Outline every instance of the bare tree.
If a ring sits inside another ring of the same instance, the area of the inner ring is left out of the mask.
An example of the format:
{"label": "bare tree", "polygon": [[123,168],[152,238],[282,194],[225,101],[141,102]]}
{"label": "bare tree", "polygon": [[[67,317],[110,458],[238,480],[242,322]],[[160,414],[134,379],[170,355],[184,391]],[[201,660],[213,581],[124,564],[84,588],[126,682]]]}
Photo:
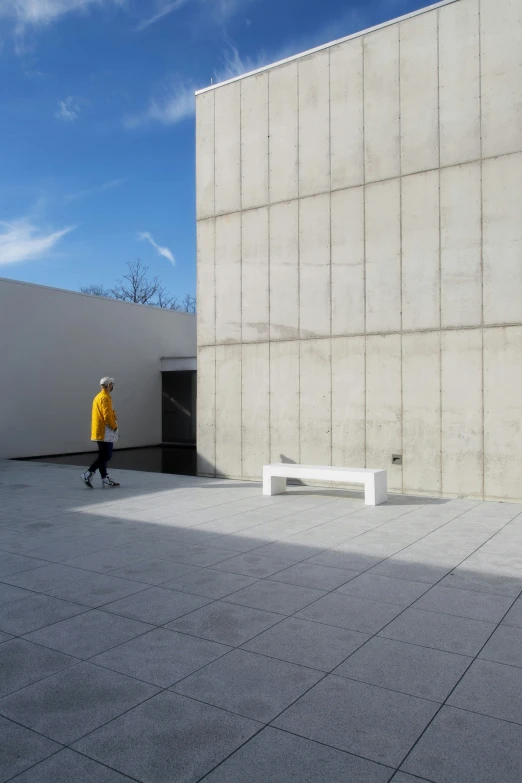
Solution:
{"label": "bare tree", "polygon": [[167,291],[158,276],[148,277],[149,267],[143,264],[139,258],[127,263],[128,273],[118,280],[116,286],[110,289],[106,289],[101,285],[92,285],[80,288],[81,292],[96,296],[104,296],[127,302],[158,307],[164,309],[168,309],[180,312],[195,313],[196,309],[196,299],[188,293],[180,302],[178,297],[171,296]]}

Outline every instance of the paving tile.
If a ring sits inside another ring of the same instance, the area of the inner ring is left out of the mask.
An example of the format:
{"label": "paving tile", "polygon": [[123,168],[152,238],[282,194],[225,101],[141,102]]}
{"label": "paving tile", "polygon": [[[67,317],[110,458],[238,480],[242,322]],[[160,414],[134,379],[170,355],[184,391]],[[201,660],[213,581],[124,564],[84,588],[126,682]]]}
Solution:
{"label": "paving tile", "polygon": [[172,630],[158,628],[114,648],[94,658],[91,662],[164,688],[170,686],[227,653],[231,648],[217,643],[178,633]]}
{"label": "paving tile", "polygon": [[13,639],[0,646],[0,697],[8,694],[67,668],[77,663],[77,659],[56,651],[45,648],[20,639]]}
{"label": "paving tile", "polygon": [[409,608],[379,634],[392,639],[470,656],[476,656],[481,648],[495,628],[494,624],[481,621]]}
{"label": "paving tile", "polygon": [[425,779],[422,779],[418,777],[409,775],[401,772],[397,772],[395,776],[392,779],[391,783],[425,783]]}
{"label": "paving tile", "polygon": [[9,640],[9,639],[14,638],[10,635],[2,632],[0,632],[0,643],[2,643]]}
{"label": "paving tile", "polygon": [[138,780],[149,783],[194,783],[216,766],[260,729],[260,724],[250,720],[192,700],[171,692],[164,692],[109,723],[78,742],[75,747],[90,757]]}
{"label": "paving tile", "polygon": [[18,600],[36,595],[32,592],[9,584],[0,583],[0,607]]}
{"label": "paving tile", "polygon": [[156,687],[86,663],[80,663],[68,669],[0,699],[0,714],[63,744],[69,744],[158,692]]}
{"label": "paving tile", "polygon": [[455,559],[451,558],[452,562],[448,562],[443,558],[438,564],[436,555],[426,555],[422,552],[411,556],[401,555],[390,557],[372,568],[370,573],[406,580],[424,582],[429,585],[433,585],[444,577],[455,566]]}
{"label": "paving tile", "polygon": [[324,780],[328,783],[388,783],[393,772],[388,768],[343,752],[279,730],[267,727],[236,752],[205,779],[205,783],[247,783],[288,783],[292,781],[299,783],[317,783]]}
{"label": "paving tile", "polygon": [[168,560],[146,559],[113,571],[110,575],[117,576],[149,584],[160,584],[199,570],[196,566],[192,566],[184,563],[173,562]]}
{"label": "paving tile", "polygon": [[21,635],[86,611],[85,607],[45,595],[38,595],[24,599],[0,607],[0,630],[17,635]]}
{"label": "paving tile", "polygon": [[324,591],[266,580],[262,580],[229,596],[225,599],[229,602],[289,615],[308,605],[325,595]]}
{"label": "paving tile", "polygon": [[443,702],[469,666],[473,659],[469,657],[390,640],[380,637],[374,637],[352,655],[334,671],[336,675],[343,676],[422,698]]}
{"label": "paving tile", "polygon": [[519,598],[514,604],[503,620],[504,624],[520,628],[522,628],[522,599]]}
{"label": "paving tile", "polygon": [[512,604],[511,598],[488,593],[483,593],[455,588],[437,586],[432,588],[417,601],[414,608],[433,611],[492,622],[499,623]]}
{"label": "paving tile", "polygon": [[[263,556],[274,556],[279,559],[286,560],[289,566],[303,561],[323,551],[328,544],[327,543],[322,546],[310,546],[306,544],[301,544],[295,541],[291,538],[270,543],[260,547],[256,550],[256,554]],[[316,533],[320,538],[320,532]]]}
{"label": "paving tile", "polygon": [[143,553],[130,554],[122,548],[118,547],[76,557],[66,561],[62,564],[87,570],[103,573],[112,571],[140,561],[144,559]]}
{"label": "paving tile", "polygon": [[0,783],[3,783],[59,750],[61,746],[54,742],[10,721],[0,717]]}
{"label": "paving tile", "polygon": [[421,734],[440,706],[435,703],[365,684],[329,675],[273,722],[275,726],[368,759],[392,766],[397,766]]}
{"label": "paving tile", "polygon": [[293,618],[287,618],[277,625],[269,629],[245,644],[242,648],[247,650],[312,668],[327,672],[331,671],[370,638],[367,634]]}
{"label": "paving tile", "polygon": [[496,630],[483,649],[479,654],[479,658],[496,662],[508,665],[522,667],[522,628],[515,627],[504,625],[500,625]]}
{"label": "paving tile", "polygon": [[173,690],[182,694],[230,711],[265,723],[271,720],[317,682],[324,675],[317,671],[242,650],[235,650],[173,686]]}
{"label": "paving tile", "polygon": [[224,562],[220,563],[217,569],[218,570],[241,574],[248,576],[260,578],[266,578],[288,567],[288,561],[275,557],[262,556],[251,553],[246,553],[231,558]]}
{"label": "paving tile", "polygon": [[2,553],[0,556],[0,578],[43,566],[46,562],[14,553]]}
{"label": "paving tile", "polygon": [[132,783],[131,779],[69,749],[64,749],[16,777],[12,783]]}
{"label": "paving tile", "polygon": [[41,566],[39,568],[12,575],[3,579],[6,583],[37,592],[46,592],[66,583],[83,577],[86,573],[71,567],[53,563]]}
{"label": "paving tile", "polygon": [[68,581],[63,585],[53,589],[47,593],[53,597],[60,598],[90,607],[95,608],[142,591],[147,587],[142,583],[119,578],[108,574],[98,573],[90,573],[82,571],[82,577],[74,581]]}
{"label": "paving tile", "polygon": [[386,577],[375,574],[361,574],[338,588],[337,592],[352,595],[363,598],[395,604],[406,607],[411,604],[428,590],[429,586],[424,583]]}
{"label": "paving tile", "polygon": [[302,619],[310,620],[365,633],[374,634],[385,626],[402,611],[400,606],[363,599],[338,593],[330,593],[313,604],[300,611],[296,616]]}
{"label": "paving tile", "polygon": [[158,587],[153,587],[103,606],[105,611],[157,625],[162,625],[191,612],[209,603],[208,599],[186,593],[178,592]]}
{"label": "paving tile", "polygon": [[359,552],[351,552],[347,550],[342,551],[331,549],[310,558],[307,562],[328,567],[338,568],[353,571],[360,573],[378,564],[383,558],[380,556],[367,555]]}
{"label": "paving tile", "polygon": [[168,628],[227,645],[234,646],[239,646],[283,619],[282,615],[238,605],[217,601],[168,624]]}
{"label": "paving tile", "polygon": [[328,591],[335,589],[357,575],[357,571],[351,571],[335,568],[331,568],[320,565],[305,563],[299,563],[288,568],[274,576],[274,579],[278,581]]}
{"label": "paving tile", "polygon": [[403,771],[440,783],[520,783],[522,772],[522,726],[449,707],[443,707],[401,767]]}
{"label": "paving tile", "polygon": [[92,610],[30,633],[25,638],[36,643],[81,659],[86,659],[118,645],[152,629],[154,626],[131,619],[97,610]]}
{"label": "paving tile", "polygon": [[208,568],[195,571],[170,582],[166,582],[163,587],[187,592],[214,599],[222,598],[258,581],[254,578],[237,574],[214,570]]}
{"label": "paving tile", "polygon": [[469,568],[462,566],[450,573],[440,582],[440,586],[447,587],[453,587],[481,592],[488,592],[508,596],[517,597],[522,589],[522,579],[517,580],[511,577],[496,573],[480,573]]}
{"label": "paving tile", "polygon": [[522,669],[514,667],[483,660],[477,660],[472,665],[448,700],[449,705],[479,713],[500,719],[522,724]]}
{"label": "paving tile", "polygon": [[236,553],[233,551],[220,548],[195,544],[180,544],[171,552],[167,552],[166,556],[176,561],[202,567],[214,565],[222,562],[234,557]]}

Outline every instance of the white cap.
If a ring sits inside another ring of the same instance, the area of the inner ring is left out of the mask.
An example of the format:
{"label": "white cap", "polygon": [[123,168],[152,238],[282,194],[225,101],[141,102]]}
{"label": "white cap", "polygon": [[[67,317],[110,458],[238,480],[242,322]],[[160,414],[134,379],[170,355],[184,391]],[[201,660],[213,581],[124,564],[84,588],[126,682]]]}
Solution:
{"label": "white cap", "polygon": [[105,377],[100,380],[100,386],[103,387],[108,387],[111,383],[114,384],[114,379],[109,377]]}

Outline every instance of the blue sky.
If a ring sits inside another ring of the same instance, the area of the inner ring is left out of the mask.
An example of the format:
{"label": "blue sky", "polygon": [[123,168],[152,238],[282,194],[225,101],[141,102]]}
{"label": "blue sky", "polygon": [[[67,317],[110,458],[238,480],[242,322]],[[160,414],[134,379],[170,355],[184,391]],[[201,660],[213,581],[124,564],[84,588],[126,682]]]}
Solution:
{"label": "blue sky", "polygon": [[195,293],[194,132],[194,90],[327,42],[431,4],[426,0],[0,0],[0,276],[76,290],[92,283],[110,285],[125,272],[125,263],[139,256],[174,294]]}

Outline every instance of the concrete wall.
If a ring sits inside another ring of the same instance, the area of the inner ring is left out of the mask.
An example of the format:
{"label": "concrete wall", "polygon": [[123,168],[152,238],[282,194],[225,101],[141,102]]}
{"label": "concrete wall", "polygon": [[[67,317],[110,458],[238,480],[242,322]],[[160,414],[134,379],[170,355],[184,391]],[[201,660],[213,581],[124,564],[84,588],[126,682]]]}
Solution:
{"label": "concrete wall", "polygon": [[[198,144],[198,240],[199,468],[202,473],[257,479],[268,459],[388,468],[391,488],[409,493],[522,501],[522,5],[519,0],[452,0],[404,19],[202,93],[197,96]],[[393,453],[403,454],[403,466],[391,466]]]}
{"label": "concrete wall", "polygon": [[108,374],[116,380],[113,398],[121,432],[120,448],[161,443],[161,357],[194,356],[196,351],[196,320],[194,316],[0,279],[0,458],[37,456],[91,450],[90,425],[92,399],[99,390],[99,379]]}

